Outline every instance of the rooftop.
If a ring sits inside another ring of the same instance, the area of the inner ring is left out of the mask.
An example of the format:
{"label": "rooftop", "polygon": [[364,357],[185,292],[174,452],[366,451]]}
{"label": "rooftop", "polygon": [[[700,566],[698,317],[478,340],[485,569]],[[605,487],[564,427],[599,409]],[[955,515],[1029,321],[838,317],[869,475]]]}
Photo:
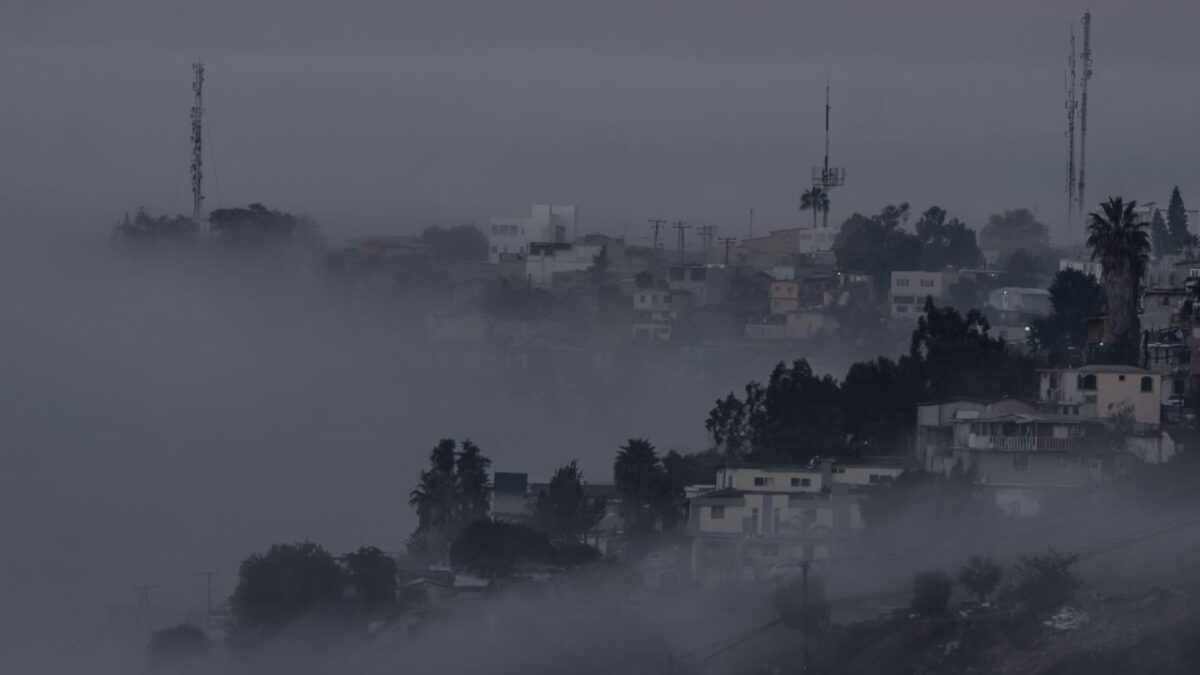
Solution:
{"label": "rooftop", "polygon": [[1154,374],[1153,371],[1147,370],[1134,366],[1115,364],[1108,365],[1102,364],[1092,364],[1076,368],[1051,368],[1039,369],[1038,372],[1069,372],[1092,373],[1118,373],[1141,374]]}

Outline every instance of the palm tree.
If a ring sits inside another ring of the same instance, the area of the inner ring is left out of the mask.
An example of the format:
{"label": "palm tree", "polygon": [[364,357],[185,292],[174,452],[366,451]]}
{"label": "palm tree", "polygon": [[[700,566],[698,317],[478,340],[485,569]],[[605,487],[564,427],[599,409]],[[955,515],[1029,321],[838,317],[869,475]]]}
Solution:
{"label": "palm tree", "polygon": [[817,229],[817,216],[819,212],[824,214],[826,227],[830,203],[827,191],[823,188],[819,186],[814,186],[801,194],[800,211],[811,210],[813,215],[813,228]]}
{"label": "palm tree", "polygon": [[1090,213],[1088,245],[1092,250],[1092,258],[1102,263],[1102,281],[1107,299],[1107,312],[1104,329],[1104,339],[1106,346],[1106,361],[1137,365],[1139,335],[1138,304],[1140,285],[1148,264],[1151,245],[1145,224],[1140,222],[1135,212],[1136,201],[1125,202],[1121,197],[1111,197],[1101,205],[1101,211]]}
{"label": "palm tree", "polygon": [[448,533],[456,523],[458,494],[455,470],[455,452],[457,444],[451,439],[442,439],[430,454],[430,469],[420,472],[418,485],[410,494],[409,504],[416,509],[418,517],[418,527],[413,540],[424,542],[429,553],[436,555],[440,554]]}

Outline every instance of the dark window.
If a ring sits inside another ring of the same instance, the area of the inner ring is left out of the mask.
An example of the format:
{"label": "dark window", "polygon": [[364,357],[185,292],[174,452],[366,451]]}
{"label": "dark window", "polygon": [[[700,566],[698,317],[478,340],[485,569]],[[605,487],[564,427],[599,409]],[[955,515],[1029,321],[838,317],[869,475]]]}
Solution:
{"label": "dark window", "polygon": [[724,519],[725,515],[725,506],[711,506],[711,519],[716,520]]}
{"label": "dark window", "polygon": [[1141,392],[1154,392],[1153,381],[1152,377],[1146,376],[1141,378]]}
{"label": "dark window", "polygon": [[1078,389],[1086,391],[1095,391],[1097,387],[1096,380],[1096,376],[1091,374],[1086,375],[1080,375],[1078,382]]}

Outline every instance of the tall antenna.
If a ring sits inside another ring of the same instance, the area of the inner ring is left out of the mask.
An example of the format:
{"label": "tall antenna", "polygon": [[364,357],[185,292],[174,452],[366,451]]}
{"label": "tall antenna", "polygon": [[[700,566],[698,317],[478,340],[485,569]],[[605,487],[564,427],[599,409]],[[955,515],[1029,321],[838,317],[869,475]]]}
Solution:
{"label": "tall antenna", "polygon": [[1078,106],[1077,93],[1076,40],[1074,27],[1072,26],[1070,36],[1070,51],[1068,59],[1067,78],[1065,88],[1067,97],[1065,105],[1067,114],[1067,123],[1068,153],[1066,187],[1067,199],[1067,225],[1064,235],[1067,240],[1071,240],[1074,234],[1072,229],[1075,225],[1076,185],[1075,141],[1076,137],[1075,119]]}
{"label": "tall antenna", "polygon": [[1078,172],[1078,188],[1077,192],[1079,216],[1084,216],[1087,211],[1085,192],[1086,184],[1086,147],[1088,116],[1088,85],[1093,73],[1093,57],[1090,42],[1091,14],[1089,10],[1083,14],[1083,46],[1080,56],[1082,63],[1082,73],[1080,79],[1081,96],[1080,107],[1079,167]]}
{"label": "tall antenna", "polygon": [[202,63],[198,62],[193,64],[194,78],[193,84],[194,102],[191,112],[191,137],[192,153],[190,170],[193,199],[193,211],[192,216],[193,222],[199,224],[201,218],[203,202],[202,133],[203,112],[204,112],[202,93],[204,81],[204,67]]}
{"label": "tall antenna", "polygon": [[822,167],[815,167],[812,172],[812,184],[823,189],[827,193],[832,188],[844,185],[846,172],[844,168],[830,166],[830,121],[831,115],[830,92],[830,86],[827,78],[825,91],[824,146],[824,158]]}

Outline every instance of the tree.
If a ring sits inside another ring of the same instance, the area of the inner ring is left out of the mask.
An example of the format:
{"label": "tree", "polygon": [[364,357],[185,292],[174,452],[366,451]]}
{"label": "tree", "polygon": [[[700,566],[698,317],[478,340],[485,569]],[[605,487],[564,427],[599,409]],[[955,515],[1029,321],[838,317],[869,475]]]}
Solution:
{"label": "tree", "polygon": [[998,251],[1005,258],[1020,247],[1038,254],[1049,248],[1049,227],[1038,221],[1030,210],[1021,208],[1006,211],[990,216],[988,221],[980,232],[980,241],[983,248]]}
{"label": "tree", "polygon": [[491,482],[487,471],[491,464],[491,460],[482,455],[480,448],[469,440],[464,440],[461,445],[462,450],[455,457],[455,479],[457,491],[457,501],[455,518],[458,524],[463,524],[487,517],[490,511]]}
{"label": "tree", "polygon": [[203,672],[211,658],[212,646],[211,642],[199,628],[186,624],[180,624],[173,627],[156,631],[151,635],[146,652],[148,671],[153,674],[174,674],[183,675],[191,673]]}
{"label": "tree", "polygon": [[916,425],[916,409],[914,401],[927,401],[929,397],[919,363],[906,355],[897,361],[885,358],[852,364],[841,386],[840,399],[846,418],[845,432],[850,436],[852,449],[864,455],[880,455],[901,454],[909,451],[912,430]]}
{"label": "tree", "polygon": [[946,211],[938,206],[932,206],[921,215],[915,226],[917,237],[920,242],[921,268],[928,271],[939,271],[948,266],[959,268],[966,268],[978,266],[982,260],[982,254],[977,244],[975,232],[956,218],[948,220]]}
{"label": "tree", "polygon": [[554,562],[554,548],[546,537],[530,527],[486,518],[469,523],[458,535],[449,546],[450,563],[457,569],[466,570],[488,579],[493,580],[510,577],[521,564]]}
{"label": "tree", "polygon": [[1190,245],[1192,241],[1192,235],[1189,231],[1188,214],[1177,185],[1173,190],[1168,204],[1167,219],[1166,223],[1172,252],[1179,252]]}
{"label": "tree", "polygon": [[119,241],[134,244],[145,244],[166,241],[189,242],[195,239],[198,233],[198,224],[186,216],[153,216],[145,208],[139,207],[133,219],[126,214],[120,224],[113,229]]}
{"label": "tree", "polygon": [[346,585],[346,576],[342,569],[324,548],[309,542],[295,544],[275,544],[264,554],[255,554],[245,559],[239,567],[238,583],[231,598],[233,615],[240,627],[276,629],[307,614],[337,604]]}
{"label": "tree", "polygon": [[817,217],[818,213],[824,214],[826,218],[830,207],[829,195],[825,189],[815,185],[802,193],[800,203],[800,211],[808,210],[812,212],[813,218],[813,228],[817,229]]}
{"label": "tree", "polygon": [[459,262],[486,261],[488,257],[489,243],[486,235],[473,224],[468,224],[445,228],[435,225],[426,228],[421,235],[421,240],[432,247],[436,259],[444,261]]}
{"label": "tree", "polygon": [[1172,239],[1166,222],[1163,217],[1161,210],[1155,208],[1150,227],[1150,236],[1153,252],[1156,257],[1162,257],[1175,252],[1175,248],[1172,244]]}
{"label": "tree", "polygon": [[602,499],[589,499],[585,491],[582,474],[576,462],[572,461],[556,470],[546,487],[537,495],[532,523],[555,543],[579,542],[597,525],[604,514],[605,504]]}
{"label": "tree", "polygon": [[894,270],[913,270],[919,267],[921,243],[917,236],[902,230],[909,214],[909,207],[906,202],[899,205],[888,205],[877,216],[869,217],[856,213],[845,221],[835,240],[833,249],[839,265],[842,269],[867,272],[874,276],[877,293],[884,294],[890,279],[890,272]]}
{"label": "tree", "polygon": [[915,613],[925,616],[945,614],[952,592],[953,583],[948,575],[940,571],[929,571],[916,574],[913,580],[913,598],[911,602],[911,608]]}
{"label": "tree", "polygon": [[395,601],[397,593],[397,565],[395,559],[385,554],[376,547],[360,547],[356,552],[348,553],[344,558],[349,577],[349,583],[357,598],[370,613]]}
{"label": "tree", "polygon": [[1037,288],[1041,286],[1038,280],[1039,272],[1039,259],[1024,248],[1017,248],[1005,259],[1004,266],[1005,272],[1004,276],[1005,282],[1008,286],[1027,288]]}
{"label": "tree", "polygon": [[1002,570],[992,559],[979,556],[972,556],[960,570],[957,581],[971,593],[975,595],[980,603],[984,602],[998,586],[1002,578]]}
{"label": "tree", "polygon": [[1062,270],[1057,273],[1049,289],[1052,312],[1047,317],[1034,319],[1030,325],[1029,346],[1045,353],[1049,362],[1055,365],[1070,365],[1070,353],[1082,353],[1087,346],[1086,319],[1103,315],[1105,305],[1103,289],[1094,276],[1075,270]]}
{"label": "tree", "polygon": [[912,335],[909,357],[923,362],[922,371],[929,394],[935,400],[959,397],[971,397],[991,399],[1007,396],[1020,396],[1029,393],[1034,373],[1032,360],[1017,352],[1009,351],[1003,340],[988,336],[990,326],[985,316],[975,309],[962,315],[951,307],[938,308],[927,298],[924,313]]}
{"label": "tree", "polygon": [[628,531],[641,535],[655,531],[665,498],[666,476],[654,446],[646,439],[629,439],[626,445],[621,446],[614,462],[614,481],[617,491],[622,496],[622,507]]}
{"label": "tree", "polygon": [[1100,261],[1103,267],[1102,278],[1108,309],[1105,320],[1103,359],[1111,363],[1138,365],[1140,326],[1138,311],[1141,280],[1148,264],[1150,244],[1145,225],[1139,221],[1135,212],[1136,201],[1126,202],[1119,197],[1113,197],[1101,205],[1101,211],[1090,214],[1088,245],[1092,250],[1092,258]]}
{"label": "tree", "polygon": [[233,208],[213,210],[209,215],[210,228],[213,234],[224,240],[235,242],[247,246],[264,246],[291,240],[296,233],[306,226],[302,218],[283,212],[270,209],[259,203],[253,203],[244,208]]}
{"label": "tree", "polygon": [[748,426],[748,411],[758,404],[762,395],[761,386],[756,382],[752,382],[746,386],[746,400],[739,399],[732,391],[724,399],[718,399],[708,416],[705,425],[717,449],[727,458],[733,459],[745,450],[745,446],[751,435],[751,431]]}
{"label": "tree", "polygon": [[1053,611],[1071,600],[1080,586],[1080,581],[1072,570],[1078,560],[1077,556],[1070,554],[1062,554],[1052,550],[1042,556],[1020,556],[1014,570],[1015,583],[1010,592],[1011,598],[1023,604],[1027,612],[1036,615]]}
{"label": "tree", "polygon": [[458,522],[458,483],[455,473],[455,440],[443,438],[430,453],[430,468],[420,473],[418,485],[410,495],[409,504],[417,510],[418,525],[410,547],[417,548],[434,555],[440,554],[448,535]]}

